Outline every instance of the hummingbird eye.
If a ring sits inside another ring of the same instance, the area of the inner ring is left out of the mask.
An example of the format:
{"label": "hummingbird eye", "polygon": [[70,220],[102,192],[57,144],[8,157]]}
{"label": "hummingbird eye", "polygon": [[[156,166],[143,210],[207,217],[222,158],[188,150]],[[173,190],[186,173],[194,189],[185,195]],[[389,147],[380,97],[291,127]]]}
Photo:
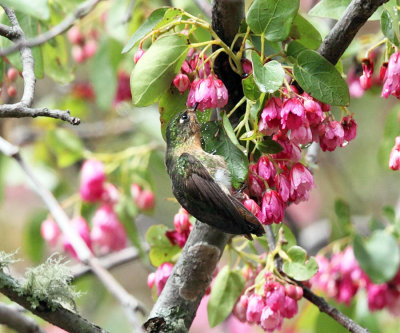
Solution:
{"label": "hummingbird eye", "polygon": [[187,114],[188,113],[184,113],[181,117],[179,123],[181,123],[181,124],[187,121],[189,118]]}

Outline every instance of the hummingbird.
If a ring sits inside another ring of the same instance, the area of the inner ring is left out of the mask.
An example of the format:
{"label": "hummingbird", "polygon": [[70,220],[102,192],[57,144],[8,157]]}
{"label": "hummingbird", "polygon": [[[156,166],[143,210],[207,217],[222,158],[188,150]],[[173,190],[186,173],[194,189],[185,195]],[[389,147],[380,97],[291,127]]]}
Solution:
{"label": "hummingbird", "polygon": [[203,150],[201,144],[200,127],[196,115],[196,111],[191,108],[177,114],[169,123],[166,130],[167,151],[165,161],[167,170],[172,182],[172,191],[179,203],[193,216],[200,221],[227,233],[234,234],[243,234],[247,239],[252,239],[251,233],[260,236],[265,232],[260,222],[235,196],[232,191],[231,179],[227,164],[223,156],[211,154]]}

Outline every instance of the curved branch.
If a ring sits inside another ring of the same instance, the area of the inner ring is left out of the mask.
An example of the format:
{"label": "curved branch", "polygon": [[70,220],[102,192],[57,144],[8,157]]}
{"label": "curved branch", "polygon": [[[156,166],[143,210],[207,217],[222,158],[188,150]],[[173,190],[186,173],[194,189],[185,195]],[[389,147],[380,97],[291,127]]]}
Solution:
{"label": "curved branch", "polygon": [[66,31],[74,24],[76,20],[81,19],[94,9],[97,4],[103,0],[88,0],[83,3],[77,7],[75,11],[58,24],[47,31],[31,39],[27,40],[26,39],[17,41],[11,46],[5,49],[0,50],[0,56],[5,56],[16,51],[25,47],[29,48],[43,44]]}
{"label": "curved branch", "polygon": [[381,5],[389,1],[390,0],[353,0],[347,8],[343,15],[324,39],[318,51],[323,56],[332,63],[336,64],[347,48],[361,27],[365,24],[368,19],[377,9]]}

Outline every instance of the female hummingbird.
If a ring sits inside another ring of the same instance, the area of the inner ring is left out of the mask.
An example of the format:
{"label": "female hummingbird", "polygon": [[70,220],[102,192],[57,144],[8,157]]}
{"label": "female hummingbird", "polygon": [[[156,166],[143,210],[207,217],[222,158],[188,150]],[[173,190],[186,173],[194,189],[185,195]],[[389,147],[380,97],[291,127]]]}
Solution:
{"label": "female hummingbird", "polygon": [[172,189],[176,198],[183,208],[200,221],[215,227],[224,232],[232,234],[244,234],[247,238],[252,239],[251,234],[261,236],[265,232],[259,221],[238,199],[233,196],[230,175],[225,159],[221,156],[207,153],[201,148],[200,129],[195,110],[185,110],[174,117],[167,126],[166,133],[167,146],[166,159],[166,167],[172,182]]}

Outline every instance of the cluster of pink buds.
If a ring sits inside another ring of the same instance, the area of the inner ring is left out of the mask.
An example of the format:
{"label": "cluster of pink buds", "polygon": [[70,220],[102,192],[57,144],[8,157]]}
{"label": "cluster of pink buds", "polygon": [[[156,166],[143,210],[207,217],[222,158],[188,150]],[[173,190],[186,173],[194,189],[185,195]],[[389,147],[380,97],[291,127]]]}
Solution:
{"label": "cluster of pink buds", "polygon": [[151,190],[145,189],[143,189],[140,185],[136,184],[132,184],[130,189],[131,195],[136,205],[140,210],[144,211],[148,211],[153,209],[155,205],[155,198],[154,194]]}
{"label": "cluster of pink buds", "polygon": [[174,224],[175,230],[170,230],[166,232],[166,236],[173,245],[178,245],[181,249],[185,245],[190,233],[192,229],[192,225],[189,220],[189,214],[184,208],[180,208],[178,212],[174,217]]}
{"label": "cluster of pink buds", "polygon": [[400,170],[400,136],[395,138],[395,144],[391,151],[389,161],[389,165],[390,169],[395,170]]}
{"label": "cluster of pink buds", "polygon": [[[341,122],[335,121],[330,113],[330,106],[324,103],[319,102],[305,92],[299,96],[296,87],[292,86],[291,89],[294,96],[282,98],[272,97],[266,103],[261,115],[259,123],[259,131],[266,135],[274,135],[274,140],[284,144],[289,141],[292,146],[290,150],[299,150],[299,145],[306,145],[312,142],[319,143],[323,151],[334,151],[336,147],[343,146],[355,138],[357,125],[353,118],[349,116],[344,117]],[[292,157],[297,158],[298,155]]]}
{"label": "cluster of pink buds", "polygon": [[400,270],[392,280],[386,283],[380,284],[373,284],[358,264],[354,255],[352,247],[348,247],[343,251],[335,254],[329,259],[323,256],[316,256],[319,267],[319,271],[311,280],[313,286],[324,291],[328,297],[333,297],[336,301],[349,305],[359,289],[365,287],[368,299],[368,307],[370,311],[380,310],[386,308],[394,315],[400,316]]}
{"label": "cluster of pink buds", "polygon": [[[12,67],[11,67],[7,70],[6,75],[5,85],[7,88],[7,93],[9,97],[13,98],[17,96],[17,90],[15,84],[15,82],[20,74],[18,70],[16,68]],[[0,91],[1,93],[1,88]]]}
{"label": "cluster of pink buds", "polygon": [[124,101],[130,101],[132,100],[132,96],[130,86],[130,76],[124,71],[119,71],[118,74],[118,82],[116,94],[114,98],[113,105],[114,107],[118,105],[120,103]]}
{"label": "cluster of pink buds", "polygon": [[160,295],[168,279],[171,274],[173,268],[173,264],[168,262],[165,262],[160,265],[154,273],[150,273],[148,277],[147,282],[149,288],[153,288],[153,286],[156,286],[157,297],[158,296]]}
{"label": "cluster of pink buds", "polygon": [[284,318],[292,318],[298,313],[298,306],[297,302],[303,297],[303,290],[301,287],[287,284],[285,286],[278,282],[270,272],[266,272],[264,285],[255,292],[243,294],[237,302],[234,308],[233,313],[240,321],[260,325],[266,332],[272,332],[281,328]]}
{"label": "cluster of pink buds", "polygon": [[83,34],[77,26],[74,26],[69,29],[67,33],[67,37],[71,44],[73,45],[72,50],[72,57],[77,63],[81,63],[90,58],[94,56],[97,51],[98,45],[97,38],[98,40],[98,35],[97,31],[93,30],[86,36]]}

